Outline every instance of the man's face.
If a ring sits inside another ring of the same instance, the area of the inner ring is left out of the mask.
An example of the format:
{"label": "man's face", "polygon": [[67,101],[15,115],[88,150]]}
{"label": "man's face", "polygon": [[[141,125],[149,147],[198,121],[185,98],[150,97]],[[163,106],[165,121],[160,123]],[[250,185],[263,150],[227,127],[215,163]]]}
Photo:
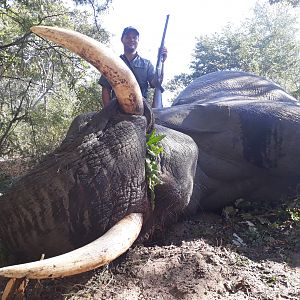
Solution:
{"label": "man's face", "polygon": [[123,36],[122,40],[121,40],[124,46],[125,53],[126,52],[135,52],[137,48],[139,40],[139,37],[136,32],[132,31],[129,32]]}

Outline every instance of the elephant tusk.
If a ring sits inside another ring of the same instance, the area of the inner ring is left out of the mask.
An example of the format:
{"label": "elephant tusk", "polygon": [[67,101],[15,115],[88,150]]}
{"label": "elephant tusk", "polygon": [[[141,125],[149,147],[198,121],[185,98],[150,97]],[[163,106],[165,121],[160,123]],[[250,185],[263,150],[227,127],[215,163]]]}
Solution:
{"label": "elephant tusk", "polygon": [[77,54],[90,63],[104,75],[110,83],[116,95],[122,110],[127,113],[139,115],[143,114],[143,100],[141,91],[134,75],[123,61],[111,51],[92,38],[71,30],[61,28],[46,26],[31,26],[31,31],[40,36],[56,43],[64,47]]}
{"label": "elephant tusk", "polygon": [[21,278],[25,277],[31,279],[40,279],[64,277],[82,273],[107,264],[128,250],[138,236],[141,230],[143,221],[143,217],[141,213],[132,213],[121,220],[117,223],[102,236],[89,244],[67,253],[58,256],[43,260],[0,268],[0,276],[12,278]]}

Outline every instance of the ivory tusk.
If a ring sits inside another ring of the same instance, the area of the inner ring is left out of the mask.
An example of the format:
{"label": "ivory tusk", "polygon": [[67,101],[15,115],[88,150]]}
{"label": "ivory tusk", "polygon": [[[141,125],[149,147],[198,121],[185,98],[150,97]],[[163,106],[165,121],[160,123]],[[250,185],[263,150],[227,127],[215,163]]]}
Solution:
{"label": "ivory tusk", "polygon": [[109,263],[128,250],[138,236],[141,230],[143,221],[143,217],[141,213],[132,213],[121,220],[116,224],[102,236],[89,244],[72,251],[52,258],[18,265],[8,266],[0,269],[0,276],[12,278],[21,278],[25,277],[31,279],[38,279],[55,278],[69,276],[86,272]]}
{"label": "ivory tusk", "polygon": [[139,115],[143,114],[143,100],[141,91],[134,75],[123,61],[111,51],[92,38],[77,32],[70,30],[56,27],[44,26],[31,26],[31,31],[40,36],[56,43],[64,47],[77,54],[90,63],[104,75],[110,83],[116,95],[120,105],[124,112]]}

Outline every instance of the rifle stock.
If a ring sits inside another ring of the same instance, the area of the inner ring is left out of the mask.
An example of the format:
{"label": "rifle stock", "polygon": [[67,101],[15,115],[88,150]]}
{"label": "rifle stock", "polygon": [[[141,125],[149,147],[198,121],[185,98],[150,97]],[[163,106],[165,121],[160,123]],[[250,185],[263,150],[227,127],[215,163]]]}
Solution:
{"label": "rifle stock", "polygon": [[[158,53],[158,55],[155,72],[156,73],[156,77],[158,80],[159,82],[162,77],[164,64],[162,60],[162,57],[161,50],[164,46],[166,32],[168,24],[169,16],[170,15],[167,15],[162,38],[160,46]],[[159,85],[155,87],[154,96],[152,106],[154,108],[161,108],[163,107],[162,100],[162,93],[164,90],[161,85],[160,83]]]}

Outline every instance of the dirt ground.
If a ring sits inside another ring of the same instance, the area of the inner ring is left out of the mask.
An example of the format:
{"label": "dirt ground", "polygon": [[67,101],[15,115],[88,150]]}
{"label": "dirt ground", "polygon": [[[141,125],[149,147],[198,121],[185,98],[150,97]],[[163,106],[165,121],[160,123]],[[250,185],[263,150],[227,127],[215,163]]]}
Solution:
{"label": "dirt ground", "polygon": [[[123,300],[162,299],[166,300],[183,299],[194,300],[209,299],[254,299],[272,300],[277,299],[300,299],[300,230],[299,223],[275,214],[275,209],[258,212],[241,210],[230,206],[221,214],[201,213],[191,219],[179,221],[148,245],[135,245],[126,254],[110,265],[82,275],[61,279],[37,281],[31,281],[26,291],[26,299],[92,299]],[[275,223],[271,218],[277,219]]]}

